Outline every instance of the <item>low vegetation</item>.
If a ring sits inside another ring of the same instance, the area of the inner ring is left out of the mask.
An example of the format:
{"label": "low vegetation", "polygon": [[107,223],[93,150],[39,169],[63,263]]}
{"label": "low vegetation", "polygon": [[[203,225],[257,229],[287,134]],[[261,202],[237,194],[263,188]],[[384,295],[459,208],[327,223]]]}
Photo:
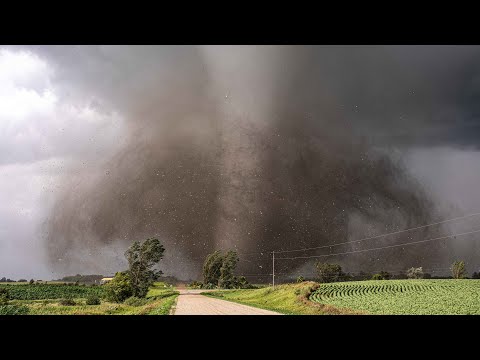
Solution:
{"label": "low vegetation", "polygon": [[480,280],[423,280],[399,280],[379,281],[349,282],[329,284],[323,284],[311,294],[310,299],[321,304],[334,306],[343,309],[352,309],[374,314],[480,314],[478,303],[480,296]]}
{"label": "low vegetation", "polygon": [[204,295],[218,298],[243,304],[274,311],[285,314],[303,314],[310,315],[333,314],[351,314],[357,312],[349,310],[341,310],[329,305],[316,304],[308,300],[310,295],[320,284],[310,281],[307,281],[295,284],[288,284],[258,289],[236,290],[223,290],[206,293]]}
{"label": "low vegetation", "polygon": [[11,299],[20,300],[56,299],[65,298],[84,298],[92,294],[100,297],[104,296],[104,288],[100,286],[91,287],[89,286],[80,286],[60,284],[34,284],[8,285],[0,284],[0,289],[8,289],[9,295]]}
{"label": "low vegetation", "polygon": [[[97,295],[93,293],[83,297],[70,296],[70,289],[76,287],[71,285],[58,284],[56,290],[55,294],[60,294],[62,289],[64,291],[61,297],[47,299],[43,297],[37,298],[33,298],[31,293],[27,296],[20,296],[20,298],[29,298],[25,300],[17,299],[8,299],[5,305],[0,305],[0,315],[38,314],[43,315],[57,314],[62,315],[86,315],[90,314],[101,315],[167,315],[175,301],[179,293],[171,286],[164,283],[154,283],[147,294],[146,298],[131,298],[123,303],[119,303],[103,300]],[[27,291],[30,285],[9,285],[7,290],[14,289],[18,291]],[[103,285],[98,287],[80,287],[83,289],[103,288]],[[45,286],[43,285],[31,285],[34,286]]]}

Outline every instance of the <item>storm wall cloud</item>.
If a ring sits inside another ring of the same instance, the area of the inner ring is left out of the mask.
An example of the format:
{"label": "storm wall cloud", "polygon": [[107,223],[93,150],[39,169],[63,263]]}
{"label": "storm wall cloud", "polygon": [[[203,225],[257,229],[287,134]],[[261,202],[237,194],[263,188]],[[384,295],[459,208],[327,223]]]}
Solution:
{"label": "storm wall cloud", "polygon": [[[216,249],[236,248],[241,254],[240,271],[253,274],[270,273],[271,259],[267,252],[325,245],[403,229],[459,215],[473,206],[460,197],[444,199],[440,194],[447,182],[439,182],[439,174],[449,174],[438,159],[464,153],[465,168],[478,166],[478,97],[480,89],[480,51],[479,47],[431,46],[44,46],[7,48],[11,52],[27,51],[41,58],[52,70],[47,81],[59,107],[91,110],[83,119],[97,118],[97,122],[71,120],[66,126],[76,126],[77,141],[64,141],[49,135],[45,146],[50,146],[49,156],[62,152],[61,165],[52,191],[35,230],[46,256],[38,261],[56,273],[115,272],[123,267],[122,252],[132,241],[157,236],[167,248],[163,269],[184,279],[199,277],[203,257]],[[441,265],[463,251],[449,241],[361,254],[332,257],[349,271],[403,268],[420,264],[427,268]],[[313,255],[387,245],[449,233],[449,227],[436,227],[366,243],[298,254]],[[279,262],[279,273],[296,273],[305,266],[306,259]],[[21,150],[9,151],[8,162],[29,160]],[[474,170],[465,173],[472,191],[480,173]],[[434,163],[437,168],[422,172],[423,162]],[[479,266],[471,252],[468,264]]]}

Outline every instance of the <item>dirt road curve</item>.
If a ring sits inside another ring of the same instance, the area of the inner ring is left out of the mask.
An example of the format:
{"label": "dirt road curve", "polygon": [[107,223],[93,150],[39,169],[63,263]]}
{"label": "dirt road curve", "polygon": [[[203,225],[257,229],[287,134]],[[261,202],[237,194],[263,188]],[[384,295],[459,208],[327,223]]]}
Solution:
{"label": "dirt road curve", "polygon": [[180,294],[177,301],[176,307],[174,311],[174,315],[280,315],[279,313],[252,307],[227,301],[208,297],[200,294],[200,292],[204,292],[204,290],[193,290],[179,289]]}

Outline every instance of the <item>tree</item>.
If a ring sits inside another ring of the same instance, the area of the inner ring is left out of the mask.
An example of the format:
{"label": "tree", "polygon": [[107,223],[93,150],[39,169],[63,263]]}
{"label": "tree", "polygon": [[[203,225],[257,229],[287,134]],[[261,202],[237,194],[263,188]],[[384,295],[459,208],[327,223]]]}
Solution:
{"label": "tree", "polygon": [[4,277],[0,279],[0,282],[7,282],[7,279]]}
{"label": "tree", "polygon": [[203,266],[203,282],[206,287],[213,287],[217,286],[220,278],[221,273],[221,269],[223,265],[223,257],[220,251],[217,250],[213,253],[207,256]]}
{"label": "tree", "polygon": [[134,292],[133,289],[129,273],[126,271],[124,272],[117,272],[112,280],[105,284],[105,296],[108,301],[120,303],[124,301],[128,298],[132,296]]}
{"label": "tree", "polygon": [[135,241],[125,253],[129,266],[128,272],[134,296],[141,298],[146,297],[149,287],[152,285],[156,278],[162,274],[162,272],[158,270],[154,270],[153,267],[159,263],[163,256],[165,249],[158,239],[154,238],[149,238],[142,243]]}
{"label": "tree", "polygon": [[32,278],[29,282],[30,285],[34,284],[34,280]]}
{"label": "tree", "polygon": [[454,279],[460,279],[464,278],[466,274],[465,265],[464,261],[456,261],[452,264],[451,269],[452,275]]}
{"label": "tree", "polygon": [[413,267],[407,270],[407,277],[411,279],[418,279],[423,278],[423,271],[422,267],[415,268]]}
{"label": "tree", "polygon": [[317,262],[316,267],[318,278],[319,283],[337,282],[342,280],[344,275],[345,275],[342,270],[340,265],[336,264],[324,263]]}
{"label": "tree", "polygon": [[472,279],[480,279],[480,272],[474,272],[472,275]]}
{"label": "tree", "polygon": [[223,258],[222,265],[220,269],[220,276],[218,282],[218,287],[223,288],[229,289],[234,288],[237,284],[237,280],[234,275],[234,272],[239,259],[236,251],[230,250],[226,254]]}

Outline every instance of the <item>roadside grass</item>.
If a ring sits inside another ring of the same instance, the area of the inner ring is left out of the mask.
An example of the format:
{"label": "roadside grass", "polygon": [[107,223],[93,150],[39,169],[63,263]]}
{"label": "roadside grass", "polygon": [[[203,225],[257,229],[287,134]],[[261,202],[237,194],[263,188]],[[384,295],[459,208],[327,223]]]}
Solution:
{"label": "roadside grass", "polygon": [[274,287],[269,287],[258,289],[230,290],[223,290],[205,293],[203,295],[222,299],[238,303],[291,315],[316,315],[339,314],[358,314],[362,312],[345,309],[339,309],[330,305],[318,304],[307,299],[310,295],[320,284],[313,282],[303,282],[296,284],[285,284]]}

